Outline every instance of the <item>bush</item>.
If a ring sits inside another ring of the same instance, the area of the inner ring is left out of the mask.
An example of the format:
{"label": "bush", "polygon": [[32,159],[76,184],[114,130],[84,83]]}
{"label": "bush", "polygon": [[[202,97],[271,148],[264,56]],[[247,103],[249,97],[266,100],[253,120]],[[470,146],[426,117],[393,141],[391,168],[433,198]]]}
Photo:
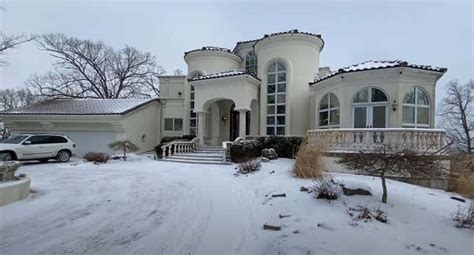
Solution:
{"label": "bush", "polygon": [[254,159],[239,164],[238,167],[238,173],[243,174],[247,174],[252,172],[257,171],[261,168],[261,164],[260,160]]}
{"label": "bush", "polygon": [[105,163],[110,159],[110,155],[106,153],[98,152],[89,152],[84,155],[84,159],[87,161],[97,163]]}
{"label": "bush", "polygon": [[303,178],[318,178],[322,177],[323,171],[323,167],[322,158],[326,149],[326,145],[311,145],[307,143],[307,139],[306,136],[300,147],[295,163],[293,167],[293,173],[296,177]]}
{"label": "bush", "polygon": [[229,151],[232,162],[238,162],[236,163],[245,162],[251,160],[259,156],[260,155],[260,151],[258,149],[257,144],[255,140],[239,140],[241,141],[234,142],[230,147]]}
{"label": "bush", "polygon": [[310,189],[315,193],[315,197],[318,199],[334,200],[338,199],[339,196],[341,192],[341,186],[333,181],[329,176],[325,176],[327,177],[321,178],[316,180],[314,184]]}
{"label": "bush", "polygon": [[[271,148],[275,149],[279,157],[290,158],[295,158],[296,155],[303,140],[303,137],[299,136],[266,136],[262,137],[258,137],[256,140],[256,144],[258,152],[261,153],[262,150]],[[256,155],[259,156],[260,154]]]}
{"label": "bush", "polygon": [[452,215],[452,219],[456,222],[455,226],[459,228],[474,228],[474,205],[472,202],[469,207],[465,209],[461,209],[459,206],[456,214]]}

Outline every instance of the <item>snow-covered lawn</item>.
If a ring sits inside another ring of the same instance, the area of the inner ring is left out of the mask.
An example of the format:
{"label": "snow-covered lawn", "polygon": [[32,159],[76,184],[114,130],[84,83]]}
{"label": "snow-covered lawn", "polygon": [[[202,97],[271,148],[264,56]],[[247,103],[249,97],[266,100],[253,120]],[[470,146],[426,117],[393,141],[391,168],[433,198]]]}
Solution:
{"label": "snow-covered lawn", "polygon": [[[379,179],[345,174],[333,174],[337,181],[371,187],[374,197],[353,196],[329,203],[323,200],[315,200],[311,194],[300,192],[301,185],[310,186],[312,181],[293,178],[289,173],[293,160],[282,159],[264,164],[261,171],[245,176],[234,176],[234,166],[195,165],[156,161],[143,157],[135,157],[131,162],[113,161],[102,166],[78,161],[66,164],[36,164],[24,166],[18,171],[32,178],[32,189],[36,192],[26,199],[0,208],[0,254],[225,254],[474,254],[474,230],[458,229],[453,226],[450,217],[462,203],[448,198],[453,194],[389,180],[389,204],[380,204],[381,191]],[[389,223],[371,222],[354,222],[346,212],[347,208],[357,205],[380,208],[387,212]],[[282,226],[281,231],[262,230],[263,223]],[[285,192],[287,196],[269,199],[272,194]],[[288,214],[292,216],[280,219],[278,214]]]}

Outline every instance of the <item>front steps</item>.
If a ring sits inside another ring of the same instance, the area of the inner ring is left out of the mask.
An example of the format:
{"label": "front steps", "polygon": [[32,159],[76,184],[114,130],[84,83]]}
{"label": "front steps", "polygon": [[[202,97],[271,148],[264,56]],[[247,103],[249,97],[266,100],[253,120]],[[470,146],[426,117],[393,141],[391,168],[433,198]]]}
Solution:
{"label": "front steps", "polygon": [[223,148],[219,146],[208,146],[204,145],[199,147],[195,151],[188,153],[184,153],[174,154],[162,160],[164,161],[184,163],[199,164],[207,164],[226,165],[230,165],[231,162],[223,160],[225,156],[225,152]]}

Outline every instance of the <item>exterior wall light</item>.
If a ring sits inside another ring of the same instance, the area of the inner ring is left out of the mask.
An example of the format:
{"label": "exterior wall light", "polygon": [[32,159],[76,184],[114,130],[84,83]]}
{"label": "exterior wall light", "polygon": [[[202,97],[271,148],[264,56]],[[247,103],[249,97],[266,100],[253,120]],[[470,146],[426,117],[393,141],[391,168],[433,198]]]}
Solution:
{"label": "exterior wall light", "polygon": [[395,113],[396,109],[397,111],[398,105],[396,100],[394,100],[392,104],[392,109]]}

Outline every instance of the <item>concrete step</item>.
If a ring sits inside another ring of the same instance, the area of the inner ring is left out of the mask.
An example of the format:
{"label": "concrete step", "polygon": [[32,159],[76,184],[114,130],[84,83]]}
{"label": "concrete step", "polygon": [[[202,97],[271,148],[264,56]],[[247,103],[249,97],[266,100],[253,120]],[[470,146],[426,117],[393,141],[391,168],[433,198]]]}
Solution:
{"label": "concrete step", "polygon": [[181,154],[174,154],[171,156],[180,156],[187,157],[204,158],[217,158],[221,159],[223,158],[223,154],[205,154],[201,153],[197,154],[193,153],[185,153]]}
{"label": "concrete step", "polygon": [[162,159],[162,161],[171,162],[181,163],[196,164],[205,164],[222,165],[231,165],[231,162],[227,162],[219,161],[220,162],[214,161],[199,161],[189,160],[179,159],[175,159],[165,158],[167,159]]}
{"label": "concrete step", "polygon": [[196,150],[190,153],[201,154],[213,154],[215,155],[220,154],[220,155],[225,153],[222,151],[214,151],[200,150]]}
{"label": "concrete step", "polygon": [[168,159],[188,160],[193,161],[208,161],[223,162],[222,157],[220,158],[201,157],[197,157],[181,156],[177,156],[173,155],[173,156],[168,157]]}
{"label": "concrete step", "polygon": [[198,148],[194,151],[208,151],[221,152],[225,150],[222,149],[216,149],[202,148]]}

